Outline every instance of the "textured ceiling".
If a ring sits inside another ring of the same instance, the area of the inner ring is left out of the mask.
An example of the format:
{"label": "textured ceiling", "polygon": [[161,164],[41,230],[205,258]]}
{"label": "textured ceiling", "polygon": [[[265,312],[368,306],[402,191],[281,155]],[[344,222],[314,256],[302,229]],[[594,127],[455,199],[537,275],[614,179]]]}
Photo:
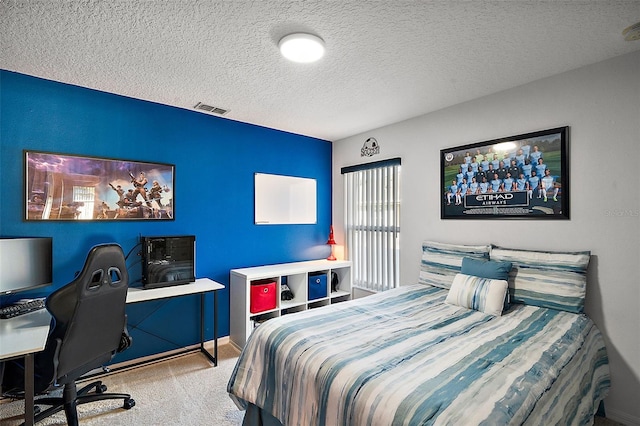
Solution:
{"label": "textured ceiling", "polygon": [[[577,1],[452,1],[355,0],[333,1],[164,0],[146,1],[0,0],[0,67],[7,70],[188,109],[201,102],[231,110],[227,118],[332,141],[640,49],[640,41],[626,42],[621,34],[625,27],[640,21],[640,1],[593,0]],[[311,32],[326,40],[327,54],[316,64],[289,63],[279,55],[277,44],[280,37],[295,31]]]}

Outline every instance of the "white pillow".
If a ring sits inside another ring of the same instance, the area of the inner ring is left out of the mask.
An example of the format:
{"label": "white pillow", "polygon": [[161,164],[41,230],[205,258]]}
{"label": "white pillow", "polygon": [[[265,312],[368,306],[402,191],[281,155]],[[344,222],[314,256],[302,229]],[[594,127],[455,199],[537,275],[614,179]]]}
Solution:
{"label": "white pillow", "polygon": [[449,304],[463,307],[479,311],[494,316],[501,316],[508,287],[507,280],[497,280],[467,275],[459,273],[455,275],[454,279],[445,302]]}

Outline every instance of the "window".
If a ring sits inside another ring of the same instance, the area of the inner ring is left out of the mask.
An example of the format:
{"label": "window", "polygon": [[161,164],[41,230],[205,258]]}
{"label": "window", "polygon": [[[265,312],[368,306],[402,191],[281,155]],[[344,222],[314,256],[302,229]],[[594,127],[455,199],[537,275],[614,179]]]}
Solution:
{"label": "window", "polygon": [[94,206],[95,198],[95,188],[91,187],[73,186],[73,202],[76,207],[76,219],[92,219],[93,215]]}
{"label": "window", "polygon": [[352,260],[353,285],[373,291],[382,291],[397,287],[399,283],[400,194],[400,158],[344,168],[341,171],[344,177],[346,249],[347,258]]}

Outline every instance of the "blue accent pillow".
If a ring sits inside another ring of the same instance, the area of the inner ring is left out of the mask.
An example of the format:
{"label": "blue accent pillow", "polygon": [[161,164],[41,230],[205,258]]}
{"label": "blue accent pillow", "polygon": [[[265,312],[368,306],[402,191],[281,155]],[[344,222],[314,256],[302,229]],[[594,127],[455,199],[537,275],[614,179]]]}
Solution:
{"label": "blue accent pillow", "polygon": [[467,275],[475,276],[489,279],[500,280],[509,280],[509,274],[512,268],[512,263],[505,261],[496,261],[475,259],[468,257],[464,257],[462,260],[461,273]]}

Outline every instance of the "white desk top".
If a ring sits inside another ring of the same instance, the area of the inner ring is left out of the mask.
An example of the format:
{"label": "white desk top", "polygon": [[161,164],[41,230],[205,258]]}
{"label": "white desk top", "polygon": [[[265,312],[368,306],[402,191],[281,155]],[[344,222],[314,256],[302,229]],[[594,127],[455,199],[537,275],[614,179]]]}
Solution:
{"label": "white desk top", "polygon": [[[0,359],[6,359],[40,351],[44,349],[49,330],[51,316],[45,308],[30,313],[9,319],[0,319]],[[225,289],[223,285],[207,278],[201,278],[192,283],[152,289],[128,288],[126,303],[132,303],[165,298],[220,290]]]}
{"label": "white desk top", "polygon": [[129,288],[126,301],[126,304],[172,297],[220,290],[226,288],[221,284],[216,282],[208,278],[198,278],[195,282],[191,283],[172,286],[149,289],[137,288]]}
{"label": "white desk top", "polygon": [[0,359],[5,359],[41,351],[44,349],[49,331],[51,317],[46,309],[42,309],[9,319],[0,319]]}

